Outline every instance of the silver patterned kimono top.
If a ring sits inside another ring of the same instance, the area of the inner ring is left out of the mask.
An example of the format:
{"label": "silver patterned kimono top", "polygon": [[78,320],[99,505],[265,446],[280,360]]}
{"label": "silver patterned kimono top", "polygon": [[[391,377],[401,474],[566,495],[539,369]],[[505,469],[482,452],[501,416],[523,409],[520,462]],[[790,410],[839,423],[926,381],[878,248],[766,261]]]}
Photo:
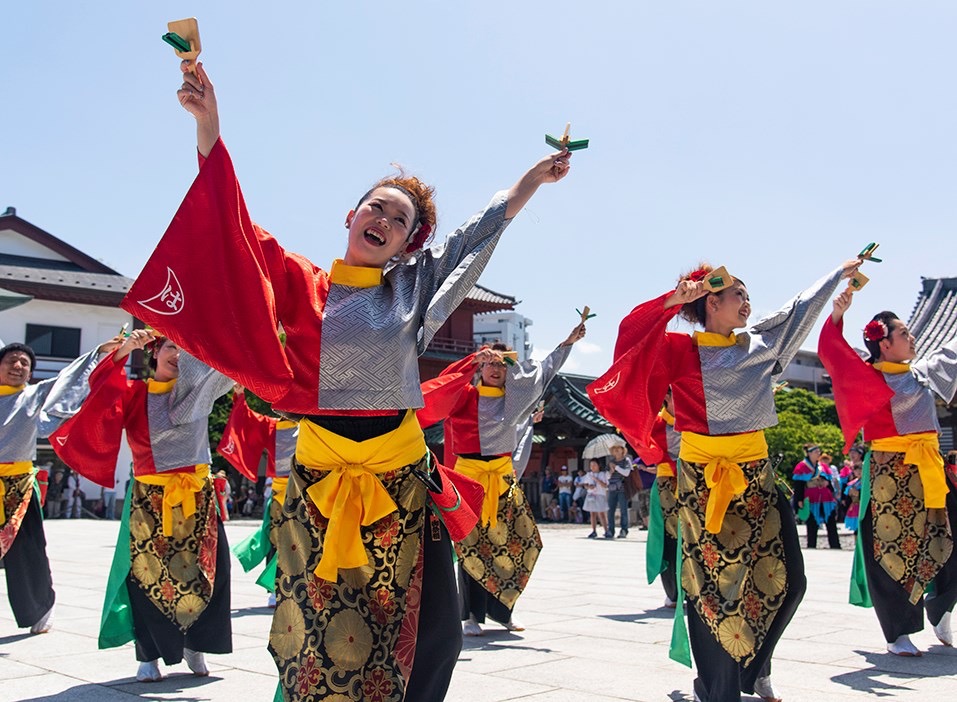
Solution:
{"label": "silver patterned kimono top", "polygon": [[884,380],[894,393],[889,404],[895,425],[900,435],[928,432],[940,432],[940,427],[934,397],[934,392],[947,403],[951,402],[957,392],[957,337],[922,360],[912,363],[910,372],[898,373],[882,373]]}
{"label": "silver patterned kimono top", "polygon": [[[698,346],[708,431],[708,435],[727,435],[761,430],[777,424],[773,393],[773,376],[780,374],[798,351],[812,329],[825,305],[834,293],[842,276],[842,269],[838,268],[784,305],[779,311],[759,321],[736,336],[733,346]],[[686,431],[679,407],[678,421]]]}
{"label": "silver patterned kimono top", "polygon": [[[100,354],[94,349],[70,363],[55,377],[0,396],[0,463],[11,463],[34,460],[36,456],[37,437],[46,437],[77,412],[90,391],[89,378],[97,364]],[[11,386],[0,386],[12,390]]]}
{"label": "silver patterned kimono top", "polygon": [[667,452],[673,462],[677,463],[679,456],[681,445],[681,433],[675,430],[673,425],[666,423],[665,429],[667,445]]}
{"label": "silver patterned kimono top", "polygon": [[510,372],[506,380],[505,394],[498,396],[479,395],[477,424],[482,456],[488,456],[512,454],[516,448],[519,437],[517,431],[525,423],[544,394],[548,385],[566,361],[572,349],[572,345],[563,345],[556,348],[542,362],[530,360],[517,364]]}
{"label": "silver patterned kimono top", "polygon": [[336,264],[331,272],[330,287],[324,309],[319,367],[318,408],[323,409],[345,409],[360,410],[421,408],[424,404],[420,386],[417,356],[423,353],[435,334],[470,291],[488,262],[502,233],[511,220],[506,220],[507,193],[503,191],[495,195],[487,207],[446,238],[442,245],[417,252],[414,261],[398,263],[385,271],[381,284],[366,288],[337,284]]}
{"label": "silver patterned kimono top", "polygon": [[[215,400],[232,389],[234,382],[180,349],[178,366],[179,374],[169,391],[159,393],[152,390],[148,391],[147,406],[150,447],[154,464],[158,473],[194,465],[209,464],[211,460],[208,431],[208,418]],[[153,387],[167,385],[151,381]]]}
{"label": "silver patterned kimono top", "polygon": [[276,477],[288,477],[290,474],[292,462],[294,458],[299,434],[299,424],[296,423],[292,426],[283,426],[283,421],[277,425],[275,437],[275,471]]}

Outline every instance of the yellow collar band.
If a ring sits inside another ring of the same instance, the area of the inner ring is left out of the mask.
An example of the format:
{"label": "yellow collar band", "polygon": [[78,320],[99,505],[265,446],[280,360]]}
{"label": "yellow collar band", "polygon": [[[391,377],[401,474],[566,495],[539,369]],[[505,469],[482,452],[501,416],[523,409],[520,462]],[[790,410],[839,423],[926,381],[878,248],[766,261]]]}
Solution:
{"label": "yellow collar band", "polygon": [[330,283],[348,287],[367,288],[376,287],[382,283],[383,273],[382,268],[352,266],[345,264],[342,259],[337,259],[333,261],[330,277]]}
{"label": "yellow collar band", "polygon": [[693,336],[695,344],[699,346],[720,347],[728,347],[736,345],[737,336],[732,332],[728,337],[714,332],[704,332],[696,331]]}

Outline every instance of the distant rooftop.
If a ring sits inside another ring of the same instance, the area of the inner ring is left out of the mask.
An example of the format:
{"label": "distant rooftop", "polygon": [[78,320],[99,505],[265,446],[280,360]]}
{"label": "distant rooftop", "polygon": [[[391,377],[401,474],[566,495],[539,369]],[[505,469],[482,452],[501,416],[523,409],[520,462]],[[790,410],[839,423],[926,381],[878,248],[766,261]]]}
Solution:
{"label": "distant rooftop", "polygon": [[957,336],[957,278],[922,278],[922,287],[908,324],[909,329],[917,341],[917,358],[921,359]]}

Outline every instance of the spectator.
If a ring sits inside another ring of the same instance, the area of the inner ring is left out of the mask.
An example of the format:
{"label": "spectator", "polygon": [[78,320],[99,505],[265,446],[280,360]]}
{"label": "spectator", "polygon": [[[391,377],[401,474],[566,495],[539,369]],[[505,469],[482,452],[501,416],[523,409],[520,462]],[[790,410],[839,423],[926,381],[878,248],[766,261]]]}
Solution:
{"label": "spectator", "polygon": [[572,496],[574,484],[574,480],[569,473],[568,467],[563,465],[560,470],[560,474],[557,480],[558,488],[558,502],[560,507],[562,521],[569,521],[569,508],[572,502]]}
{"label": "spectator", "polygon": [[552,498],[549,506],[546,511],[546,518],[552,521],[561,521],[563,517],[563,513],[559,505],[558,500]]}
{"label": "spectator", "polygon": [[576,502],[572,502],[569,508],[569,522],[579,524],[583,524],[583,516],[582,511],[579,506]]}
{"label": "spectator", "polygon": [[543,518],[546,514],[552,498],[556,497],[558,486],[554,473],[551,468],[546,468],[544,477],[543,478],[540,504]]}
{"label": "spectator", "polygon": [[66,490],[68,502],[65,518],[79,518],[82,516],[83,502],[85,496],[80,487],[80,477],[77,473],[70,471],[67,480],[67,486]]}
{"label": "spectator", "polygon": [[573,501],[577,506],[579,510],[583,510],[584,502],[587,492],[583,482],[585,477],[585,471],[582,469],[578,469],[576,476],[574,478],[574,484]]}
{"label": "spectator", "polygon": [[650,490],[654,486],[657,473],[657,466],[649,466],[639,460],[635,465],[639,479],[640,488],[636,489],[633,499],[634,500],[638,517],[641,523],[640,528],[647,531],[649,521],[650,507]]}
{"label": "spectator", "polygon": [[63,510],[63,505],[65,485],[63,471],[54,471],[51,476],[48,488],[47,499],[47,507],[46,514],[47,518],[52,519],[60,518]]}
{"label": "spectator", "polygon": [[110,520],[115,520],[116,489],[120,481],[114,478],[114,487],[111,489],[102,489],[101,497],[103,504],[103,518]]}
{"label": "spectator", "polygon": [[610,447],[611,456],[608,460],[609,476],[607,500],[608,504],[608,530],[614,536],[616,509],[620,511],[620,526],[618,538],[626,538],[628,534],[629,523],[628,508],[628,495],[626,491],[626,484],[633,469],[633,465],[626,448],[623,442]]}
{"label": "spectator", "polygon": [[602,470],[600,462],[596,459],[591,459],[589,466],[591,472],[584,477],[583,484],[587,492],[584,504],[585,510],[589,512],[592,531],[588,538],[597,538],[597,526],[599,522],[604,529],[604,538],[613,538],[609,529],[607,519],[607,510],[608,506],[607,499],[608,473]]}
{"label": "spectator", "polygon": [[830,473],[826,466],[820,465],[821,449],[817,444],[809,443],[805,445],[805,458],[795,465],[792,477],[794,484],[794,500],[799,516],[805,520],[807,536],[807,548],[811,549],[816,548],[817,535],[820,524],[825,524],[830,548],[841,549],[836,523],[837,515],[837,504],[831,483]]}

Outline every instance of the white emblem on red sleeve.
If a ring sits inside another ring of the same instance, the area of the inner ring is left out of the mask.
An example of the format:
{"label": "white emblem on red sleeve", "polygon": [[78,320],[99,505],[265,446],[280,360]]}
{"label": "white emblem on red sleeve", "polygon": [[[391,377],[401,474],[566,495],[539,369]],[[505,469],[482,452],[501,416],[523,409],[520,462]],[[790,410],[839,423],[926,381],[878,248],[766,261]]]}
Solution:
{"label": "white emblem on red sleeve", "polygon": [[68,439],[68,435],[64,436],[59,436],[55,437],[56,442],[61,446],[65,445]]}
{"label": "white emblem on red sleeve", "polygon": [[228,443],[225,447],[221,449],[221,452],[225,454],[231,454],[235,452],[235,443],[232,437],[231,437]]}
{"label": "white emblem on red sleeve", "polygon": [[182,311],[185,304],[184,294],[175,272],[167,266],[167,280],[161,292],[148,299],[138,301],[139,304],[155,313],[163,315],[175,315]]}
{"label": "white emblem on red sleeve", "polygon": [[610,391],[614,389],[617,385],[620,379],[620,371],[606,383],[602,386],[593,390],[593,394],[602,394]]}

